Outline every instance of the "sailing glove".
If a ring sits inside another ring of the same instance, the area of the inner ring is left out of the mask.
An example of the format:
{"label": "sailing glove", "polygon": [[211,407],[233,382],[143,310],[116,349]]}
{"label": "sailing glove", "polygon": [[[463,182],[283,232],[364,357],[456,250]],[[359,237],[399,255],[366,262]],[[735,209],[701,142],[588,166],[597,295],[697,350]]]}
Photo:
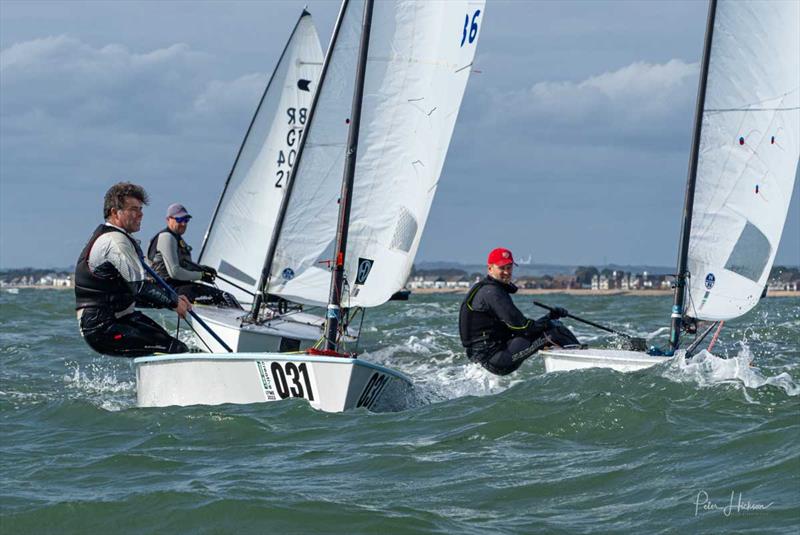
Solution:
{"label": "sailing glove", "polygon": [[556,320],[560,318],[568,316],[568,312],[565,308],[559,307],[555,307],[549,312],[548,317],[553,320]]}

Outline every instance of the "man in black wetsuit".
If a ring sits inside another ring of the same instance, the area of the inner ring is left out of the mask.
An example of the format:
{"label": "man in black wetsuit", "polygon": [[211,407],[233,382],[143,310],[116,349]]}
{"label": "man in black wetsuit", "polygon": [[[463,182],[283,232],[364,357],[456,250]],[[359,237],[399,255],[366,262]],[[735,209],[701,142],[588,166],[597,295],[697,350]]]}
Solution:
{"label": "man in black wetsuit", "polygon": [[502,247],[492,250],[488,257],[488,275],[471,288],[461,306],[459,320],[460,337],[469,359],[479,364],[495,375],[507,375],[518,369],[523,362],[537,351],[547,345],[572,346],[580,343],[568,329],[556,320],[569,314],[564,308],[556,308],[548,314],[536,320],[527,319],[513,303],[511,296],[518,289],[511,281],[514,263],[511,251]]}
{"label": "man in black wetsuit", "polygon": [[149,201],[146,192],[139,185],[123,182],[110,187],[105,196],[104,207],[105,223],[96,228],[77,260],[75,274],[76,307],[81,335],[90,347],[99,353],[116,356],[135,357],[157,353],[181,353],[189,351],[185,344],[170,335],[154,321],[135,309],[136,304],[159,308],[172,308],[183,318],[191,308],[190,302],[184,296],[176,297],[147,279],[143,266],[143,256],[138,242],[130,235],[141,229],[142,207]]}
{"label": "man in black wetsuit", "polygon": [[201,284],[198,280],[212,285],[217,275],[213,268],[195,263],[191,256],[192,249],[182,237],[185,232],[192,217],[183,205],[175,203],[168,207],[166,216],[167,226],[151,239],[148,249],[148,259],[152,268],[180,295],[187,296],[189,302],[237,308],[241,308],[235,297],[213,286]]}

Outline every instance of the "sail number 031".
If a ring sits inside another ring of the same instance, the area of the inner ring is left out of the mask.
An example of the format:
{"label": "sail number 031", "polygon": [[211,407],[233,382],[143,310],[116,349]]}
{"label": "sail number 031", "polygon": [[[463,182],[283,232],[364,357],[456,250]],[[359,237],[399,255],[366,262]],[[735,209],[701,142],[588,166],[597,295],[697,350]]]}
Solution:
{"label": "sail number 031", "polygon": [[481,14],[481,10],[476,10],[472,15],[471,22],[469,12],[465,16],[462,37],[460,45],[462,48],[468,39],[468,44],[472,44],[477,36],[478,30],[478,18]]}

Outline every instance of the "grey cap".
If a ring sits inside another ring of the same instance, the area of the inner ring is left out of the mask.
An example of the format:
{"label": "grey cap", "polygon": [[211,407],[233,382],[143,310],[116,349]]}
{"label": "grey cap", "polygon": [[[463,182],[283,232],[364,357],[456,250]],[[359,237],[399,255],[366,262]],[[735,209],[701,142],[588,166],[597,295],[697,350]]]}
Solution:
{"label": "grey cap", "polygon": [[169,218],[192,217],[183,205],[178,203],[174,203],[168,207],[166,216]]}

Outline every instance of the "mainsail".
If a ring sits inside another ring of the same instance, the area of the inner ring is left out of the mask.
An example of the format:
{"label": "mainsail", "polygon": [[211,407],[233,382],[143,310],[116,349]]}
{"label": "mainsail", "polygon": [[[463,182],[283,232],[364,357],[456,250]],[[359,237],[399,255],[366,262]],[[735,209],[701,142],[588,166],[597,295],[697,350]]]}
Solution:
{"label": "mainsail", "polygon": [[744,314],[758,303],[772,266],[785,222],[794,185],[800,151],[800,1],[719,0],[714,21],[704,108],[702,114],[699,153],[688,255],[689,278],[684,304],[684,314],[703,320],[726,320]]}
{"label": "mainsail", "polygon": [[[404,285],[414,259],[438,182],[472,64],[483,14],[483,1],[422,2],[407,0],[375,3],[372,20],[350,220],[345,275],[349,289],[341,306],[379,306]],[[334,261],[338,201],[341,191],[352,96],[364,4],[363,0],[351,0],[344,3],[328,55],[317,98],[293,177],[293,185],[270,265],[268,292],[298,303],[326,305],[330,286],[330,263]]]}
{"label": "mainsail", "polygon": [[[310,15],[304,11],[294,29],[262,97],[236,159],[205,238],[199,261],[217,269],[221,274],[254,293],[256,292],[278,212],[306,125],[310,106],[319,81],[323,57],[320,42]],[[225,287],[241,301],[250,301],[252,296],[238,289]]]}

